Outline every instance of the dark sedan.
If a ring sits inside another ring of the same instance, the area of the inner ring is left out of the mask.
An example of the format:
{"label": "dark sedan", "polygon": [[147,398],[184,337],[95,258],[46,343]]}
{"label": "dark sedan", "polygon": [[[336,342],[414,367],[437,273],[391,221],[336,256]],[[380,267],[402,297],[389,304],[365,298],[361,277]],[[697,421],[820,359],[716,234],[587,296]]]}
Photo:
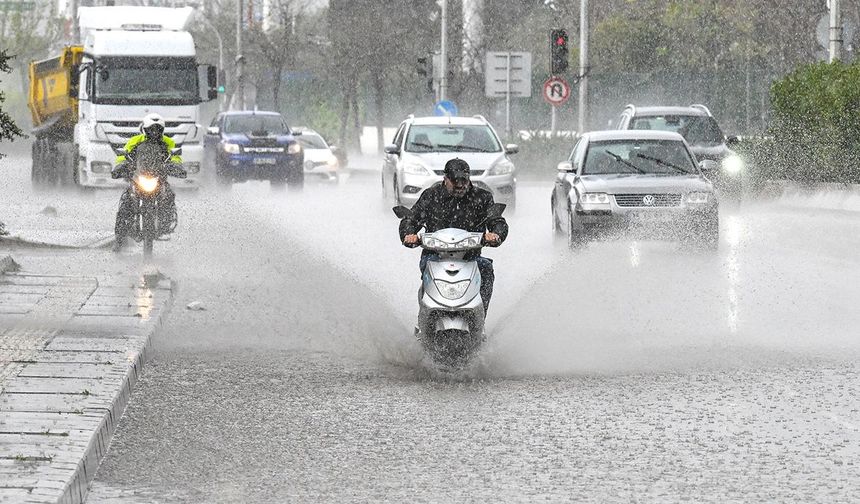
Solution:
{"label": "dark sedan", "polygon": [[287,183],[291,188],[300,189],[304,184],[303,149],[296,139],[300,132],[293,133],[278,112],[248,111],[219,112],[208,129],[205,141],[205,158],[209,167],[214,163],[217,182],[224,185],[251,180],[269,180],[273,187],[282,187]]}

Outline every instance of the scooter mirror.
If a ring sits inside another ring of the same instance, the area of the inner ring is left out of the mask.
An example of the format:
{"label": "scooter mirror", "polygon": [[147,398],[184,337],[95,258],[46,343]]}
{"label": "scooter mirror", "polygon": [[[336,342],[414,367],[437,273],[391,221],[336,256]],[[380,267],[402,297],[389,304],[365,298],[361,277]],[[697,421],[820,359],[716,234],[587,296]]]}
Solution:
{"label": "scooter mirror", "polygon": [[498,203],[494,203],[490,208],[487,215],[488,219],[492,219],[496,218],[501,217],[503,213],[506,208],[506,204]]}
{"label": "scooter mirror", "polygon": [[393,210],[396,216],[401,219],[413,216],[412,215],[412,211],[408,208],[404,206],[397,206],[393,208]]}

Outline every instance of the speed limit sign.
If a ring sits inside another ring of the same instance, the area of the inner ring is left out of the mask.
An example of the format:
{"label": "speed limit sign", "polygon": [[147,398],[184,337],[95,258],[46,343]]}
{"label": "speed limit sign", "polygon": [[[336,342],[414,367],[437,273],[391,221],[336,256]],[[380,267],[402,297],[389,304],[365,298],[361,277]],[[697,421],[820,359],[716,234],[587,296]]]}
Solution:
{"label": "speed limit sign", "polygon": [[543,85],[543,96],[546,102],[554,106],[558,106],[562,105],[570,98],[571,92],[571,86],[567,81],[559,77],[550,77]]}

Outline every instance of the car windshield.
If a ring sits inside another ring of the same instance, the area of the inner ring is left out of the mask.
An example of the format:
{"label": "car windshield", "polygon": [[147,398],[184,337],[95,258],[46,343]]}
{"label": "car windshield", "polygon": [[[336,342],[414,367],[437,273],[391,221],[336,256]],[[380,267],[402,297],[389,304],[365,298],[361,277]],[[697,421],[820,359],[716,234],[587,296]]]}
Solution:
{"label": "car windshield", "polygon": [[409,130],[405,150],[411,152],[501,152],[501,146],[490,127],[483,125],[413,125]]}
{"label": "car windshield", "polygon": [[609,141],[598,141],[589,143],[582,174],[586,175],[605,174],[699,174],[697,169],[683,142],[676,140],[613,140]]}
{"label": "car windshield", "polygon": [[660,115],[658,116],[638,116],[633,119],[631,129],[640,130],[656,130],[676,132],[682,135],[689,143],[694,145],[723,143],[723,134],[713,117],[696,115]]}
{"label": "car windshield", "polygon": [[312,133],[305,132],[296,138],[303,148],[310,149],[327,149],[328,147],[325,141],[320,135]]}
{"label": "car windshield", "polygon": [[282,118],[278,115],[248,114],[250,115],[241,115],[229,116],[226,118],[224,131],[231,134],[248,133],[258,136],[262,136],[276,134],[289,134],[289,130]]}

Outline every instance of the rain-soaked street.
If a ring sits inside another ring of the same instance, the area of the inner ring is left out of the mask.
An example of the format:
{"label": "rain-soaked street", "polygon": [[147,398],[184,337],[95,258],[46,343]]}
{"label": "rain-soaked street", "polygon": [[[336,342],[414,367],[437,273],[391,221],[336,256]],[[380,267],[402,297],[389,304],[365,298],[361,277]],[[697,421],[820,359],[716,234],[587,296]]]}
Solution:
{"label": "rain-soaked street", "polygon": [[[860,282],[860,213],[795,208],[776,202],[754,202],[723,208],[719,252],[690,251],[672,243],[616,241],[596,244],[575,255],[553,241],[548,218],[552,168],[543,182],[522,182],[508,242],[487,254],[495,259],[496,289],[488,321],[489,344],[474,368],[455,376],[432,371],[414,340],[418,252],[398,245],[396,219],[381,201],[378,173],[352,177],[336,185],[309,183],[302,194],[271,191],[266,183],[239,184],[230,191],[178,192],[180,226],[169,242],[156,242],[154,259],[144,262],[138,245],[116,255],[107,250],[14,249],[15,259],[32,272],[70,269],[95,274],[162,272],[176,282],[177,296],[87,499],[92,503],[192,502],[651,502],[664,500],[700,502],[855,502],[860,499],[860,338]],[[3,218],[49,228],[112,230],[117,192],[31,193],[25,157],[0,161],[12,214]],[[185,309],[197,300],[205,310]],[[48,204],[57,212],[39,213]]]}

